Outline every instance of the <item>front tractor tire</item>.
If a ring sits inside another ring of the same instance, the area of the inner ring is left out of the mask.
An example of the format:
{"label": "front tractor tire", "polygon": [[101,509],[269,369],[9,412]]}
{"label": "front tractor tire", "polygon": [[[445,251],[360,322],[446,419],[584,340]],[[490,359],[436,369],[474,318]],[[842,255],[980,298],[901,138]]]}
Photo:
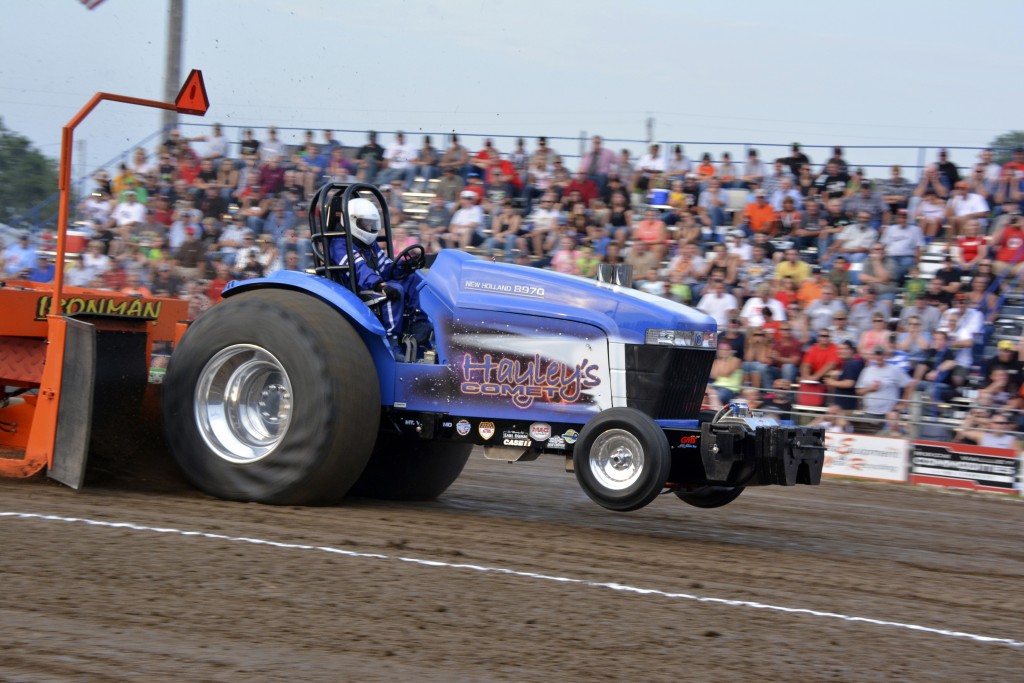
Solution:
{"label": "front tractor tire", "polygon": [[632,408],[618,407],[602,411],[583,427],[573,453],[573,464],[576,477],[584,492],[599,505],[614,511],[631,511],[645,506],[655,499],[664,489],[671,467],[670,448],[666,435],[652,418]]}
{"label": "front tractor tire", "polygon": [[689,490],[674,490],[675,495],[685,503],[699,508],[710,509],[721,507],[734,501],[744,490],[744,486],[721,486],[708,485]]}
{"label": "front tractor tire", "polygon": [[390,433],[381,433],[373,453],[363,473],[350,491],[350,495],[390,500],[420,501],[436,499],[455,481],[463,469],[473,448],[471,444],[427,440]]}
{"label": "front tractor tire", "polygon": [[204,492],[223,499],[285,505],[320,504],[338,501],[360,477],[374,447],[380,415],[379,379],[367,348],[351,324],[328,304],[301,292],[266,289],[237,294],[212,308],[192,325],[172,354],[163,384],[163,422],[171,453],[188,481]]}

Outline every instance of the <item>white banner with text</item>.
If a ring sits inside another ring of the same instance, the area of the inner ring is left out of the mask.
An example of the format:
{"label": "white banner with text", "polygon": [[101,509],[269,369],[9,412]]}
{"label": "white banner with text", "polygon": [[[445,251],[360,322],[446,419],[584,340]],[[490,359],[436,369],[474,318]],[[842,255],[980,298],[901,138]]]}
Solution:
{"label": "white banner with text", "polygon": [[823,473],[827,475],[899,482],[906,482],[908,478],[908,464],[909,442],[902,439],[880,437],[838,432],[826,432],[825,439],[826,450]]}

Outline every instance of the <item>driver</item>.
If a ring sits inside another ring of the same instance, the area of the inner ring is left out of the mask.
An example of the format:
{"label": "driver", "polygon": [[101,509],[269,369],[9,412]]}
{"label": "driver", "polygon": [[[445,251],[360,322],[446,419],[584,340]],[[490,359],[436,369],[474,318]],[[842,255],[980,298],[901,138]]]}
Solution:
{"label": "driver", "polygon": [[[353,263],[350,272],[355,272],[356,289],[376,291],[388,297],[381,307],[381,319],[390,338],[399,334],[403,313],[407,305],[412,310],[418,310],[418,293],[421,276],[417,273],[406,270],[403,263],[396,264],[377,241],[381,227],[381,219],[377,206],[366,198],[353,198],[348,202],[349,228],[353,239],[352,244]],[[330,248],[331,261],[339,265],[348,265],[347,237],[333,239]],[[408,277],[411,281],[401,282]]]}

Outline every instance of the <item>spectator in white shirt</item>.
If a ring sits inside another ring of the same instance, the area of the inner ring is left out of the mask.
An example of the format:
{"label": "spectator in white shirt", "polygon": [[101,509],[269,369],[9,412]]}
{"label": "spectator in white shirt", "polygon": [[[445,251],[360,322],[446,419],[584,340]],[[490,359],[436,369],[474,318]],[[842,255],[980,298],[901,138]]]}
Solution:
{"label": "spectator in white shirt", "polygon": [[404,133],[398,130],[394,142],[385,149],[384,157],[387,167],[378,174],[377,185],[387,185],[397,178],[403,180],[404,187],[408,188],[414,179],[416,167],[412,162],[417,156],[417,150],[410,144],[406,143]]}
{"label": "spectator in white shirt", "polygon": [[[146,207],[137,200],[136,192],[133,190],[127,190],[125,194],[126,201],[121,203],[116,206],[112,213],[116,225],[119,229],[119,232],[129,231],[135,227],[144,224],[146,219]],[[127,233],[121,235],[126,238]]]}
{"label": "spectator in white shirt", "polygon": [[697,305],[698,309],[714,318],[720,328],[724,329],[732,313],[738,309],[738,303],[734,295],[725,291],[724,280],[716,279],[711,283],[709,292],[703,295]]}
{"label": "spectator in white shirt", "polygon": [[785,307],[782,302],[771,296],[771,286],[766,284],[759,288],[756,295],[749,298],[745,303],[740,313],[740,318],[744,326],[748,328],[762,328],[765,322],[764,309],[767,308],[771,310],[771,316],[773,320],[783,321],[787,319]]}
{"label": "spectator in white shirt", "polygon": [[862,407],[866,417],[873,419],[869,427],[876,432],[883,424],[886,416],[889,412],[898,409],[904,389],[911,383],[911,379],[904,370],[886,362],[888,352],[883,347],[877,347],[872,352],[868,363],[859,375],[856,385],[856,393],[862,397]]}
{"label": "spectator in white shirt", "polygon": [[919,261],[922,249],[925,243],[924,235],[919,226],[908,223],[908,213],[906,209],[898,209],[896,213],[896,223],[885,228],[880,240],[884,247],[887,258],[892,262],[894,278],[901,283],[910,268]]}
{"label": "spectator in white shirt", "polygon": [[657,143],[649,146],[649,152],[641,157],[636,164],[636,170],[633,185],[642,191],[647,191],[652,177],[665,173],[666,169],[666,161],[660,154],[660,147]]}
{"label": "spectator in white shirt", "polygon": [[449,225],[449,232],[442,236],[447,247],[466,248],[472,246],[477,246],[484,240],[480,230],[484,220],[484,212],[477,202],[477,193],[465,189],[460,195],[459,208],[454,212]]}
{"label": "spectator in white shirt", "polygon": [[971,185],[966,181],[960,181],[955,184],[952,195],[947,202],[946,211],[947,218],[951,231],[951,236],[955,236],[962,232],[964,224],[970,219],[978,219],[983,230],[988,224],[989,205],[981,195],[969,191]]}

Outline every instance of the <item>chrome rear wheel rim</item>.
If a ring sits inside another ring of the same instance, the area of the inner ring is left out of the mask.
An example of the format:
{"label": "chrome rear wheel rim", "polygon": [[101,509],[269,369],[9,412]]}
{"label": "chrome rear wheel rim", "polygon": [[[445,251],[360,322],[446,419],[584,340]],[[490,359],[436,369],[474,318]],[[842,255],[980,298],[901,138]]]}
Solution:
{"label": "chrome rear wheel rim", "polygon": [[222,349],[207,362],[200,374],[195,394],[195,419],[204,442],[218,457],[236,464],[252,463],[269,455],[283,440],[292,417],[292,387],[285,368],[274,355],[259,346],[248,344],[237,344]]}

